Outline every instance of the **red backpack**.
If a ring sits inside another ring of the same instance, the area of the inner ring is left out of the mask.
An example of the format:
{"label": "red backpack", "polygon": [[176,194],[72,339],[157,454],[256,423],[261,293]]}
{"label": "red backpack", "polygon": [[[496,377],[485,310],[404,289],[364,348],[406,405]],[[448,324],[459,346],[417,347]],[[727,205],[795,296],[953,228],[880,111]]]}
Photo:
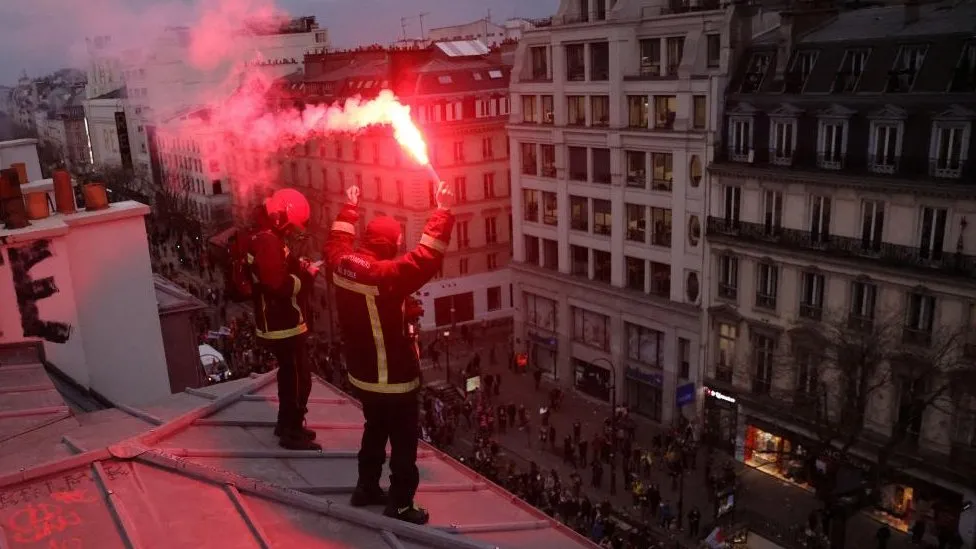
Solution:
{"label": "red backpack", "polygon": [[253,293],[253,287],[254,283],[251,266],[251,245],[255,232],[248,228],[241,228],[229,237],[227,247],[228,264],[225,274],[225,296],[233,302],[245,302],[251,300]]}

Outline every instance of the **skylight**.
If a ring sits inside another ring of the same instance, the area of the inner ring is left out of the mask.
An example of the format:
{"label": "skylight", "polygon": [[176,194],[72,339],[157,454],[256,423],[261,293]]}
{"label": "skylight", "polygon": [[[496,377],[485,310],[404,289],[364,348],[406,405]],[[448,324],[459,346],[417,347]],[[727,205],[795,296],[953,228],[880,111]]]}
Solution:
{"label": "skylight", "polygon": [[451,76],[449,75],[443,75],[438,77],[438,79],[439,83],[444,84],[451,84],[453,81]]}
{"label": "skylight", "polygon": [[503,77],[503,75],[502,71],[498,70],[489,70],[489,75],[491,79],[499,79]]}

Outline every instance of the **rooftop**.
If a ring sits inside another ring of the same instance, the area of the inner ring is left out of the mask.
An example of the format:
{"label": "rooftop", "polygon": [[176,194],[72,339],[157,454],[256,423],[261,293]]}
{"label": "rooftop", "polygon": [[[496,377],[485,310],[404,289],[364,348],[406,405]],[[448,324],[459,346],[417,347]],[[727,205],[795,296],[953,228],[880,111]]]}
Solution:
{"label": "rooftop", "polygon": [[[314,381],[307,426],[317,431],[323,452],[297,452],[278,449],[271,431],[275,421],[277,387],[273,373],[178,394],[139,410],[131,408],[105,410],[35,427],[29,432],[0,441],[0,524],[9,525],[6,535],[15,542],[38,547],[142,547],[191,548],[261,547],[507,549],[559,549],[592,548],[596,546],[434,449],[421,443],[419,465],[421,478],[417,501],[431,511],[432,525],[423,528],[383,517],[378,508],[356,509],[347,505],[356,477],[356,458],[363,420],[357,402],[318,379]],[[39,365],[2,366],[1,371],[41,371]]]}
{"label": "rooftop", "polygon": [[912,22],[906,21],[906,9],[903,4],[847,11],[842,12],[829,23],[803,37],[801,43],[819,43],[835,41],[863,41],[883,39],[892,40],[961,33],[972,35],[976,26],[976,3],[949,0],[918,6],[918,19]]}
{"label": "rooftop", "polygon": [[153,278],[158,307],[160,314],[166,314],[204,309],[208,305],[171,281],[160,275],[154,274]]}

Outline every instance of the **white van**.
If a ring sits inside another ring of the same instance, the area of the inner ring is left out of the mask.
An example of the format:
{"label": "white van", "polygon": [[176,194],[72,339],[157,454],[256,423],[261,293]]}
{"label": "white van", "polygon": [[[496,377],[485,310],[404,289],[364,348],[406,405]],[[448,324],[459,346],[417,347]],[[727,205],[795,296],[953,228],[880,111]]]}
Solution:
{"label": "white van", "polygon": [[198,348],[202,368],[207,378],[207,384],[213,384],[228,380],[231,376],[231,372],[224,359],[221,353],[208,344],[201,344]]}

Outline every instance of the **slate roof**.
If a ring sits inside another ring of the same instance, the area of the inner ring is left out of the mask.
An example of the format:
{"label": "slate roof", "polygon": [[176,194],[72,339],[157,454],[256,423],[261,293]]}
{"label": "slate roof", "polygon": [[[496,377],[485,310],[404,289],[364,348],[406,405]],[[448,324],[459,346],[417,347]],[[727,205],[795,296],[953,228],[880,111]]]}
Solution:
{"label": "slate roof", "polygon": [[976,15],[976,2],[951,0],[919,6],[919,17],[917,21],[906,24],[904,5],[895,5],[842,12],[832,23],[808,34],[800,41],[806,43],[816,43],[836,41],[887,39],[903,39],[959,33],[973,34],[976,30],[972,23]]}
{"label": "slate roof", "polygon": [[362,416],[356,401],[316,378],[314,383],[307,426],[316,430],[324,452],[292,452],[279,449],[272,434],[276,407],[276,380],[273,373],[197,390],[191,389],[143,409],[107,410],[79,416],[75,423],[51,424],[0,444],[0,547],[77,549],[81,547],[196,548],[304,547],[339,548],[561,549],[594,548],[592,544],[438,451],[421,444],[421,486],[416,500],[431,511],[432,525],[423,528],[382,517],[379,508],[356,509],[347,505],[356,476],[356,454],[361,436]]}

